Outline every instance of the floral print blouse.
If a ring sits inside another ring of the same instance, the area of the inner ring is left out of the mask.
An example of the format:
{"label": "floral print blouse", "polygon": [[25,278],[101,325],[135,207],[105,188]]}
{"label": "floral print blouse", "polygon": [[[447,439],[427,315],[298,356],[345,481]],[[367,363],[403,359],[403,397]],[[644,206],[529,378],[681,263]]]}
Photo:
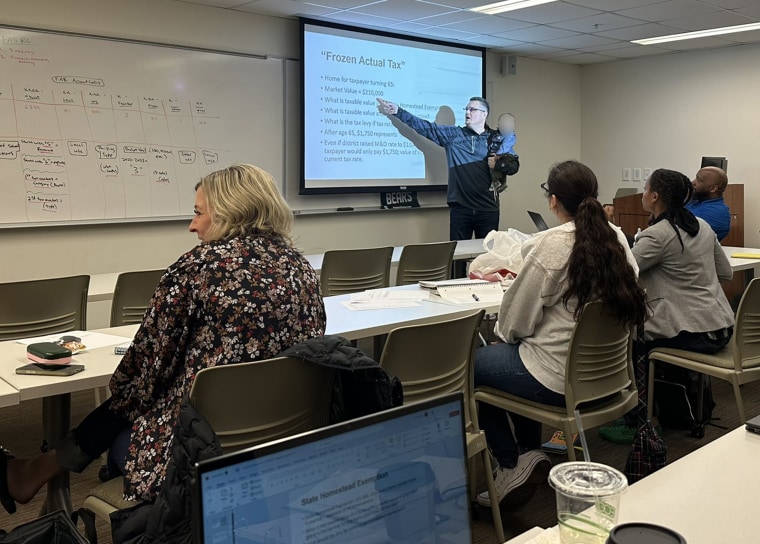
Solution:
{"label": "floral print blouse", "polygon": [[197,371],[211,366],[270,358],[295,344],[323,334],[326,320],[317,274],[302,255],[279,239],[255,234],[226,240],[201,243],[168,268],[161,279],[133,342],[111,379],[111,411],[133,422],[130,445],[126,461],[125,498],[131,500],[154,501],[164,480],[173,440],[173,432],[182,400],[188,394]]}

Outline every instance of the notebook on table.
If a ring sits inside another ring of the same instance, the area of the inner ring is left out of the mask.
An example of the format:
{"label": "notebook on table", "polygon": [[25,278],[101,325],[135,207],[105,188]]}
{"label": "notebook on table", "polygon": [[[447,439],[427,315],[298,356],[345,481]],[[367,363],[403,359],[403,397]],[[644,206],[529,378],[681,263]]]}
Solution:
{"label": "notebook on table", "polygon": [[193,489],[195,542],[202,543],[353,543],[422,542],[471,543],[471,534],[462,394],[456,393],[420,403],[408,405],[200,462],[196,465]]}
{"label": "notebook on table", "polygon": [[484,280],[470,280],[463,278],[458,279],[438,281],[422,281],[418,283],[422,288],[430,290],[432,294],[439,296],[441,300],[449,303],[458,304],[495,303],[501,302],[504,290],[501,283]]}

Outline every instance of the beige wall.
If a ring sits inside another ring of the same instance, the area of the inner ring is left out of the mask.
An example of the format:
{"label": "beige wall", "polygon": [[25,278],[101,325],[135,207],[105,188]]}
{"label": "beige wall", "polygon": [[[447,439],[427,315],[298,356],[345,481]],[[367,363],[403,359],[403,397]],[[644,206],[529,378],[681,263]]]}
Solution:
{"label": "beige wall", "polygon": [[[247,14],[167,0],[4,0],[0,20],[2,24],[68,31],[293,58],[298,58],[298,27],[296,21]],[[532,231],[525,208],[544,210],[545,202],[537,188],[552,161],[580,155],[580,71],[579,67],[529,59],[519,59],[517,76],[502,76],[499,72],[499,57],[491,56],[488,61],[488,89],[494,112],[513,111],[518,117],[518,149],[523,166],[502,199],[502,229],[511,226]],[[188,233],[184,222],[94,226],[0,229],[0,282],[83,273],[92,274],[149,268],[164,267],[195,243],[195,237]],[[301,216],[296,221],[296,240],[306,253],[322,252],[326,249],[436,241],[448,238],[448,214],[446,209],[394,213],[352,213],[343,215]]]}
{"label": "beige wall", "polygon": [[696,173],[702,156],[727,156],[729,182],[745,184],[745,246],[754,247],[760,246],[760,215],[752,213],[760,203],[760,188],[755,178],[760,175],[759,147],[760,135],[760,45],[749,45],[706,51],[699,51],[587,66],[581,69],[581,125],[582,159],[591,166],[608,189],[601,194],[603,199],[610,198],[618,186],[644,186],[639,184],[621,182],[621,170],[626,167],[661,167],[679,170],[691,177]]}

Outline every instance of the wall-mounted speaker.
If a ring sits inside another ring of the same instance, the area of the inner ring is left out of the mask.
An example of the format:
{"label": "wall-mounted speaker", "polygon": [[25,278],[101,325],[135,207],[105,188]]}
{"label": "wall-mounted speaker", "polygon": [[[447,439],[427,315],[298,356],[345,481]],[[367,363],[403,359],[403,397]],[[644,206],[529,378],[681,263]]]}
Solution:
{"label": "wall-mounted speaker", "polygon": [[501,74],[504,76],[517,74],[517,56],[513,55],[506,55],[501,57]]}

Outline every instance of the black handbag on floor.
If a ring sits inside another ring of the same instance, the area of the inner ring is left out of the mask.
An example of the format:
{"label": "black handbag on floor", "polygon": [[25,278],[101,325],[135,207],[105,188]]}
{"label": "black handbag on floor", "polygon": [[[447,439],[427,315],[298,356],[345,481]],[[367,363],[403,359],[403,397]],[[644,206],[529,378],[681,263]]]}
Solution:
{"label": "black handbag on floor", "polygon": [[78,531],[74,524],[64,511],[59,510],[19,526],[9,532],[0,529],[0,544],[91,544]]}

